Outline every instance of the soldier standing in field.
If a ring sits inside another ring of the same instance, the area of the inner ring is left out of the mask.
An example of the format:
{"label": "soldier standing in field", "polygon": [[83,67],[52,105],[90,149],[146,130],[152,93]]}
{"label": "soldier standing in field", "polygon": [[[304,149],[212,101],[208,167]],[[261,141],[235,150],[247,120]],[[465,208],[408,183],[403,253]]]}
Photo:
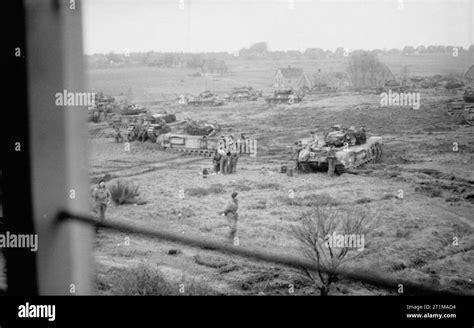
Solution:
{"label": "soldier standing in field", "polygon": [[230,135],[228,139],[227,148],[227,158],[228,156],[227,165],[227,173],[229,174],[234,173],[235,159],[234,153],[236,152],[236,145],[235,143],[232,135]]}
{"label": "soldier standing in field", "polygon": [[219,212],[219,214],[225,216],[230,230],[229,233],[229,238],[231,242],[234,242],[234,239],[237,232],[238,208],[238,201],[237,197],[238,193],[237,192],[233,192],[231,196],[231,200],[228,204],[224,211]]}
{"label": "soldier standing in field", "polygon": [[105,181],[104,180],[100,180],[98,185],[94,190],[92,195],[94,200],[96,204],[95,212],[99,217],[100,222],[104,222],[105,220],[105,214],[107,206],[108,205],[110,204],[111,198],[111,194],[109,190],[105,185]]}
{"label": "soldier standing in field", "polygon": [[116,126],[115,129],[115,139],[117,143],[121,143],[123,142],[123,138],[120,131],[120,127],[118,126]]}
{"label": "soldier standing in field", "polygon": [[220,171],[220,167],[221,153],[220,155],[217,149],[216,149],[214,153],[212,158],[214,170],[215,173],[219,173]]}
{"label": "soldier standing in field", "polygon": [[224,137],[221,137],[221,140],[219,141],[218,152],[221,156],[220,157],[220,166],[219,171],[221,174],[225,174],[226,173],[227,161],[227,152],[226,147],[227,149],[226,142],[226,141]]}

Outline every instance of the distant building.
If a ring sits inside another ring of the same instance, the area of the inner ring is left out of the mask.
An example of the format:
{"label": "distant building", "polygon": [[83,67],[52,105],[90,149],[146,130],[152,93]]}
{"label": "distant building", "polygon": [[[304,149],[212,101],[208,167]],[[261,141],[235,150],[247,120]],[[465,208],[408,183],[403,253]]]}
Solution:
{"label": "distant building", "polygon": [[472,65],[464,75],[463,77],[465,81],[470,82],[474,82],[474,65]]}
{"label": "distant building", "polygon": [[307,88],[311,88],[311,81],[306,75],[301,68],[294,68],[288,65],[288,68],[279,68],[276,72],[273,79],[273,87],[278,88],[289,88],[298,89]]}

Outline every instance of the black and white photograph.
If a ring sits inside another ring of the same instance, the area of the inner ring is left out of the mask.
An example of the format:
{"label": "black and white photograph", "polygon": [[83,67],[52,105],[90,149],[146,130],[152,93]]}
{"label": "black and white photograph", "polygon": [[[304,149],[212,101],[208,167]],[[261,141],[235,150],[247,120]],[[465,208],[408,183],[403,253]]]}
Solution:
{"label": "black and white photograph", "polygon": [[[460,307],[439,297],[473,299],[474,283],[474,0],[371,0],[27,0],[14,2],[12,32],[7,49],[8,65],[16,71],[5,98],[11,98],[4,123],[5,160],[1,172],[0,295],[63,296],[312,296],[340,300],[353,296],[385,298],[404,296],[438,297],[436,301],[421,304],[406,298],[401,316],[406,322],[424,324],[435,320],[454,328]],[[59,311],[29,303],[19,305],[17,319],[54,321]]]}

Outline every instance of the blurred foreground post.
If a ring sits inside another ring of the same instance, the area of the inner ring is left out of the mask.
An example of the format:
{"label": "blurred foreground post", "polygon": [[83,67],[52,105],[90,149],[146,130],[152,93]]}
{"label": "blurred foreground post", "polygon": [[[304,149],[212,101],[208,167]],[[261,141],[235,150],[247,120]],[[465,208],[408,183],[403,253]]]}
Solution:
{"label": "blurred foreground post", "polygon": [[56,94],[64,91],[81,93],[85,92],[83,82],[83,67],[81,1],[57,0],[40,1],[26,0],[25,4],[26,18],[26,53],[27,65],[29,117],[30,125],[32,196],[34,223],[39,242],[37,255],[38,289],[40,295],[58,295],[91,294],[92,260],[92,227],[72,220],[59,224],[56,219],[59,211],[63,209],[84,213],[88,209],[87,192],[88,188],[86,106],[59,106],[55,104]]}

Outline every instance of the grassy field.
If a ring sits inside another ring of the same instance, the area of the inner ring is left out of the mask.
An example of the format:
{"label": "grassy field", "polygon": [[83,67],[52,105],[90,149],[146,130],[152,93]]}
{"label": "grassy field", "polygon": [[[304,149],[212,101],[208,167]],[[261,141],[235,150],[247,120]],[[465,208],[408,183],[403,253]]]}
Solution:
{"label": "grassy field", "polygon": [[[271,85],[273,76],[277,68],[290,66],[303,68],[307,75],[311,76],[320,69],[324,72],[344,72],[347,58],[340,59],[329,59],[317,61],[301,60],[290,61],[286,60],[265,60],[253,61],[236,59],[227,63],[231,73],[221,76],[195,77],[196,69],[172,68],[138,67],[90,70],[86,76],[88,83],[88,88],[93,91],[102,90],[105,94],[118,95],[122,93],[127,95],[131,89],[130,101],[137,102],[161,99],[167,94],[173,94],[178,95],[187,93],[196,95],[205,90],[209,89],[217,93],[225,93],[236,87],[249,85],[269,93],[272,89]],[[446,54],[442,55],[407,56],[399,55],[388,55],[380,57],[381,61],[387,64],[396,76],[400,74],[405,66],[412,75],[428,76],[437,74],[461,76],[474,63],[474,59],[467,55],[453,56]]]}
{"label": "grassy field", "polygon": [[[224,131],[236,134],[243,131],[258,140],[258,157],[240,159],[238,174],[226,176],[212,175],[206,180],[198,173],[212,165],[207,159],[160,151],[152,144],[132,143],[129,153],[113,141],[113,131],[104,123],[89,125],[91,177],[110,175],[112,184],[119,179],[139,186],[142,205],[112,206],[108,211],[109,219],[141,226],[172,231],[186,235],[225,242],[227,231],[224,219],[216,213],[222,210],[233,191],[239,192],[240,202],[238,232],[241,245],[301,257],[299,246],[290,230],[314,204],[331,204],[344,209],[360,209],[368,212],[373,225],[366,238],[365,250],[359,258],[348,266],[379,271],[383,274],[456,290],[473,291],[474,225],[472,218],[474,207],[474,129],[460,121],[446,115],[446,103],[453,95],[426,89],[421,95],[421,109],[380,107],[378,95],[345,92],[307,97],[297,105],[268,106],[262,99],[256,102],[233,104],[211,108],[182,107],[171,104],[166,107],[180,118],[185,117],[215,120],[223,124]],[[144,283],[150,276],[143,263],[167,282],[156,287],[152,284],[150,293],[175,293],[182,284],[193,294],[265,294],[288,295],[290,284],[295,287],[294,294],[315,294],[315,290],[297,271],[227,256],[208,250],[201,250],[120,233],[100,232],[96,243],[97,287],[99,294],[123,294],[121,275],[145,277],[130,288]],[[290,177],[279,173],[279,167],[289,159],[295,139],[308,136],[310,131],[320,132],[334,124],[365,126],[369,134],[383,137],[384,156],[381,163],[368,165],[358,173],[329,177],[325,174],[300,174]],[[203,78],[192,78],[190,70],[135,68],[123,70],[89,71],[90,84],[106,93],[117,94],[132,86],[134,101],[150,101],[162,93],[201,92]],[[230,87],[250,82],[254,87],[267,88],[276,67],[284,63],[246,63],[241,61],[232,64],[234,74],[213,80],[212,89],[224,92]],[[425,62],[409,59],[415,74],[461,73],[468,64],[466,58],[458,65],[450,57],[437,61],[431,58]],[[366,285],[340,280],[330,294],[393,294],[397,291],[382,290]],[[392,67],[404,67],[405,62],[392,60]],[[452,143],[458,142],[459,151],[453,152]],[[179,199],[179,190],[185,190],[185,199]],[[298,63],[300,67],[311,66],[316,63]],[[459,245],[453,246],[453,237],[458,237]],[[289,189],[294,191],[295,198],[289,199]],[[367,104],[363,109],[354,109],[358,104]],[[396,197],[401,189],[404,195],[403,199]]]}

